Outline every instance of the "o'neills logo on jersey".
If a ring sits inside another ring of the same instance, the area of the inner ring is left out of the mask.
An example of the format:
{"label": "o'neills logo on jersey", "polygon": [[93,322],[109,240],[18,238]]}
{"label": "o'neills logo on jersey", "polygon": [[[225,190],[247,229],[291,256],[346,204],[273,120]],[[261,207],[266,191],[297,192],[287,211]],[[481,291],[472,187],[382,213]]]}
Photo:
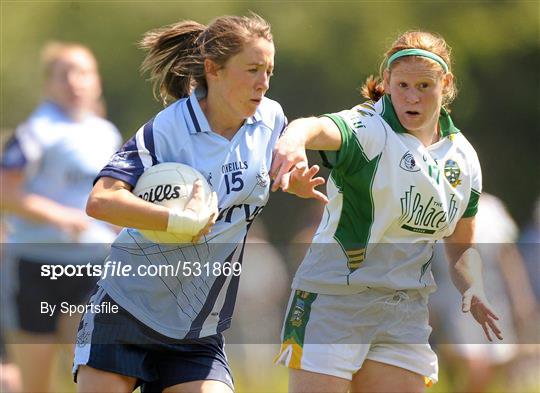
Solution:
{"label": "o'neills logo on jersey", "polygon": [[166,200],[176,199],[180,197],[181,186],[177,185],[163,184],[165,185],[159,185],[155,187],[151,188],[142,193],[137,196],[144,200],[152,203],[159,202]]}
{"label": "o'neills logo on jersey", "polygon": [[224,174],[235,171],[248,169],[248,162],[246,161],[234,161],[236,162],[232,162],[222,165],[222,173]]}
{"label": "o'neills logo on jersey", "polygon": [[445,210],[443,204],[439,202],[432,196],[428,199],[418,192],[414,191],[415,186],[410,186],[409,191],[405,192],[405,196],[400,198],[402,214],[400,217],[399,222],[402,228],[409,231],[419,233],[430,234],[447,229],[450,222],[452,222],[456,217],[458,209],[454,194],[451,195],[447,209]]}

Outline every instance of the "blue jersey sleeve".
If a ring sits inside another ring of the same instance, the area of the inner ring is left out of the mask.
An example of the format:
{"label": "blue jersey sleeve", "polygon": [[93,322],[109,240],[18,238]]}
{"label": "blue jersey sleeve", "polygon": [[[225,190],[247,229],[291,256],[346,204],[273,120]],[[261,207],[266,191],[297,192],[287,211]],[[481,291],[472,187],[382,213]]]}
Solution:
{"label": "blue jersey sleeve", "polygon": [[44,147],[48,142],[46,138],[49,134],[47,124],[43,122],[37,122],[29,121],[18,126],[15,132],[3,147],[0,159],[0,166],[4,169],[18,169],[28,171],[32,173],[36,171],[43,156]]}
{"label": "blue jersey sleeve", "polygon": [[288,123],[288,121],[287,117],[283,114],[283,118],[282,119],[283,121],[281,127],[280,125],[281,130],[279,134],[279,138],[280,137],[282,136],[284,132],[287,127]]}
{"label": "blue jersey sleeve", "polygon": [[108,163],[100,172],[94,181],[94,185],[101,177],[111,177],[125,182],[135,187],[138,179],[146,169],[158,163],[156,156],[154,142],[154,132],[153,127],[154,119],[152,119],[139,129],[136,134],[132,137],[113,155]]}
{"label": "blue jersey sleeve", "polygon": [[27,158],[22,148],[20,141],[15,137],[17,136],[12,136],[6,143],[4,147],[0,161],[0,166],[4,169],[21,169],[25,167],[27,163]]}

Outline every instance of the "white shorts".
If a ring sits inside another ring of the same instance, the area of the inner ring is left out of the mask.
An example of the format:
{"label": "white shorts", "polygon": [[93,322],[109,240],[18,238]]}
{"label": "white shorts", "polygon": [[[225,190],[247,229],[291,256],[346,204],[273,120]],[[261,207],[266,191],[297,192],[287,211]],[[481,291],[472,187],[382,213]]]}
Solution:
{"label": "white shorts", "polygon": [[281,350],[274,362],[293,368],[330,375],[350,380],[361,367],[365,359],[392,365],[423,375],[428,386],[436,382],[438,378],[438,368],[437,357],[427,341],[432,330],[428,323],[427,299],[416,291],[398,291],[387,289],[368,289],[362,293],[350,295],[327,295],[295,290],[291,295],[283,328]]}

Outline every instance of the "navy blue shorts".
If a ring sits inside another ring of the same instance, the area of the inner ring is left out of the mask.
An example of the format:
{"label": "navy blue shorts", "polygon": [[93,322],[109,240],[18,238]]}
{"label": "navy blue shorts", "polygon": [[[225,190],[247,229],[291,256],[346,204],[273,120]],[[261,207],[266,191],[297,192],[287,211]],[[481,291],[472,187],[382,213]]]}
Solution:
{"label": "navy blue shorts", "polygon": [[200,380],[216,380],[224,383],[234,390],[232,376],[224,350],[224,340],[221,334],[195,339],[172,339],[157,332],[143,324],[116,303],[102,288],[100,286],[89,302],[102,305],[106,304],[118,306],[118,312],[94,313],[88,312],[82,317],[77,337],[73,369],[74,379],[76,383],[78,367],[82,365],[118,374],[137,378],[137,386],[141,386],[141,392],[159,392],[168,387],[183,383]]}

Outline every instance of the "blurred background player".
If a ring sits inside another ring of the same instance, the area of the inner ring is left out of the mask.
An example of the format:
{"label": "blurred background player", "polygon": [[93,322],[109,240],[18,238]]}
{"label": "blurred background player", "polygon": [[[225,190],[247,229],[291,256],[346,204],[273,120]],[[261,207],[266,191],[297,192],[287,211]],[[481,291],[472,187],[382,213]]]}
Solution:
{"label": "blurred background player", "polygon": [[529,221],[520,235],[519,240],[519,246],[530,278],[537,303],[540,301],[540,237],[540,197],[538,197],[534,206],[533,210],[530,215]]}
{"label": "blurred background player", "polygon": [[[21,380],[20,371],[16,364],[13,363],[12,356],[9,356],[6,349],[5,334],[6,322],[5,320],[8,316],[5,310],[9,307],[7,303],[7,294],[6,290],[8,286],[9,281],[13,278],[12,275],[8,275],[8,266],[6,266],[6,259],[3,253],[4,249],[5,235],[5,227],[2,216],[0,219],[0,307],[4,311],[0,313],[0,392],[11,393],[17,393],[21,391]],[[1,135],[11,135],[10,131]],[[0,141],[0,145],[4,145],[4,141]]]}
{"label": "blurred background player", "polygon": [[[10,304],[14,325],[9,340],[15,361],[20,368],[23,382],[23,391],[44,392],[54,389],[51,385],[51,373],[59,343],[74,343],[78,318],[59,314],[60,303],[66,301],[72,304],[84,304],[87,295],[96,282],[97,277],[61,277],[56,280],[41,276],[41,266],[48,264],[85,264],[102,260],[115,233],[111,225],[88,218],[84,210],[93,179],[121,143],[120,135],[112,124],[100,117],[104,113],[100,78],[95,57],[87,47],[76,43],[53,42],[46,45],[42,52],[42,64],[44,75],[44,100],[23,124],[18,126],[13,136],[5,145],[1,161],[1,209],[7,214],[6,259],[14,263],[10,269],[15,278],[6,303]],[[57,306],[54,314],[41,313],[41,301]]]}
{"label": "blurred background player", "polygon": [[[536,320],[531,322],[524,331],[519,332],[521,342],[528,345],[522,345],[520,351],[520,356],[513,366],[514,376],[522,385],[536,387],[531,391],[540,391],[540,375],[538,371],[540,368],[540,331],[537,329],[540,324],[540,317],[537,311]],[[520,235],[519,240],[519,249],[523,258],[535,297],[537,308],[540,303],[540,198],[537,198],[532,212],[529,217],[529,221]]]}
{"label": "blurred background player", "polygon": [[438,344],[439,353],[446,361],[449,370],[465,373],[466,377],[461,380],[463,386],[454,377],[455,391],[472,392],[486,392],[494,378],[499,378],[509,391],[521,391],[520,381],[513,378],[510,372],[513,361],[527,345],[519,345],[519,343],[533,343],[532,338],[526,336],[537,323],[537,304],[523,260],[515,243],[518,236],[518,228],[501,201],[493,195],[483,193],[480,198],[476,220],[476,237],[477,247],[482,257],[486,295],[501,318],[500,325],[505,335],[505,343],[490,343],[485,338],[470,314],[464,314],[459,307],[459,294],[452,286],[443,247],[437,246],[432,267],[439,289],[430,297],[430,308],[434,322],[437,326],[435,339]]}

